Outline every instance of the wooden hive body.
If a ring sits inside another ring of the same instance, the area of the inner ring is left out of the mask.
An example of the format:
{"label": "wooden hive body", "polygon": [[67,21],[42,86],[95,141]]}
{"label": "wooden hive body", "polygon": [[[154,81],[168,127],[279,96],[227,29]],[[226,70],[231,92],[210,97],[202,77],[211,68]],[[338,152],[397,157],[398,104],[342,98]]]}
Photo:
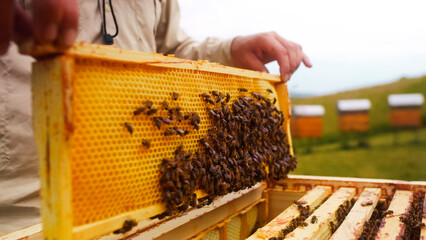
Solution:
{"label": "wooden hive body", "polygon": [[339,100],[337,103],[337,107],[339,118],[339,127],[340,131],[345,132],[364,132],[368,131],[370,127],[369,122],[369,110],[371,106],[371,102],[367,99],[351,99],[347,100]]}
{"label": "wooden hive body", "polygon": [[390,125],[394,127],[416,127],[418,128],[422,126],[421,117],[421,113],[422,111],[420,107],[413,107],[409,108],[391,108],[390,115]]}
{"label": "wooden hive body", "polygon": [[291,130],[293,139],[294,138],[319,138],[322,136],[323,130],[323,118],[319,116],[315,117],[302,116],[300,117],[292,117]]}
{"label": "wooden hive body", "polygon": [[367,111],[358,111],[354,112],[350,112],[340,113],[339,116],[339,129],[343,132],[353,132],[351,131],[363,132],[368,131],[370,127],[369,122],[369,115]]}
{"label": "wooden hive body", "polygon": [[422,107],[424,100],[423,94],[416,93],[410,94],[392,94],[388,96],[388,103],[391,109],[390,114],[390,125],[394,127],[411,127],[418,128],[422,126],[421,117]]}
{"label": "wooden hive body", "polygon": [[323,117],[325,110],[322,105],[296,105],[292,107],[292,112],[291,119],[292,117],[291,129],[293,138],[318,138],[322,136],[323,126]]}
{"label": "wooden hive body", "polygon": [[[305,220],[296,222],[307,224],[295,226],[295,230],[287,234],[287,238],[305,236],[297,239],[358,239],[364,226],[374,214],[375,209],[392,210],[394,214],[389,214],[383,218],[377,232],[377,239],[401,239],[404,232],[408,230],[399,218],[408,212],[415,193],[426,192],[426,182],[411,182],[395,180],[310,176],[302,176],[290,175],[288,179],[279,181],[270,186],[259,185],[238,195],[234,195],[234,200],[230,201],[225,197],[216,201],[214,209],[200,209],[190,212],[186,215],[162,223],[158,222],[150,227],[142,222],[134,229],[128,233],[123,235],[110,234],[99,238],[103,240],[122,239],[194,239],[235,240],[240,239],[263,240],[279,236],[281,231],[291,225],[293,220],[300,216],[299,208],[295,202],[305,207],[310,206],[309,217]],[[42,240],[41,225],[39,224],[10,234],[0,239],[7,240],[21,238],[35,240]],[[344,213],[340,219],[341,224],[332,232],[330,221],[337,225],[338,212]],[[345,204],[346,200],[352,202],[352,206],[343,212],[340,206]],[[420,239],[426,238],[426,228],[422,226],[419,230]],[[423,206],[423,215],[421,221],[426,224],[426,208]],[[420,204],[426,205],[426,198]],[[204,215],[200,216],[200,211],[204,211]],[[316,221],[311,220],[315,217]]]}

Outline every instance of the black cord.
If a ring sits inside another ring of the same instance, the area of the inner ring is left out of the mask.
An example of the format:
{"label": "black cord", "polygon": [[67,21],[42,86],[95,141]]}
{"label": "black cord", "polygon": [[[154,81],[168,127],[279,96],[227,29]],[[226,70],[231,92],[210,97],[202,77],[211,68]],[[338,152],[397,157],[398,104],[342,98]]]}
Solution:
{"label": "black cord", "polygon": [[102,7],[103,13],[103,40],[104,44],[108,45],[112,45],[114,43],[113,38],[117,36],[119,32],[118,24],[117,23],[113,8],[111,0],[109,0],[109,4],[111,9],[111,12],[113,19],[116,31],[114,35],[108,34],[107,31],[106,27],[105,8],[105,0],[103,0],[103,9]]}

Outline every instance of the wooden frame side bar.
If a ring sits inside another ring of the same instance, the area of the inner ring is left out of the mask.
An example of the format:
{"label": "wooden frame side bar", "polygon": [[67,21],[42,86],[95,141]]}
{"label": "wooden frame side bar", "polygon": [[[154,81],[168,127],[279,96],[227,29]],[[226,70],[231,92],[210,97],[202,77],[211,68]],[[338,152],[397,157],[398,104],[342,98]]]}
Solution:
{"label": "wooden frame side bar", "polygon": [[[316,210],[304,221],[306,226],[300,226],[291,233],[287,235],[287,239],[326,239],[330,237],[331,233],[331,222],[336,223],[336,213],[340,205],[344,204],[346,201],[350,201],[354,196],[356,192],[356,188],[349,188],[343,187],[338,190],[325,202]],[[313,216],[318,219],[316,221],[312,221]]]}
{"label": "wooden frame side bar", "polygon": [[[41,190],[42,206],[43,232],[44,238],[49,240],[58,239],[72,239],[71,181],[70,156],[67,138],[69,137],[70,130],[69,126],[70,116],[69,108],[70,98],[69,94],[64,90],[66,86],[72,82],[73,59],[65,57],[60,57],[54,59],[33,63],[33,73],[32,85],[34,94],[33,97],[34,127],[36,135],[40,166]],[[63,100],[58,102],[58,98]]]}
{"label": "wooden frame side bar", "polygon": [[401,222],[399,218],[401,216],[409,211],[411,201],[413,200],[413,192],[409,191],[401,190],[397,190],[394,195],[389,207],[388,210],[392,211],[393,213],[386,216],[382,221],[376,237],[376,239],[399,239],[403,235],[405,228],[405,224]]}
{"label": "wooden frame side bar", "polygon": [[[296,204],[292,204],[292,205],[265,226],[263,228],[259,229],[252,235],[247,240],[252,240],[267,239],[276,235],[283,229],[284,229],[290,224],[292,220],[300,216],[300,213]],[[331,187],[325,186],[318,186],[307,193],[301,198],[300,198],[298,202],[303,202],[312,209],[316,208],[331,192]]]}
{"label": "wooden frame side bar", "polygon": [[369,220],[379,200],[381,193],[381,188],[366,188],[359,197],[357,201],[345,219],[337,230],[332,236],[329,240],[341,240],[339,239],[355,240],[359,237],[362,232],[364,224],[367,220]]}

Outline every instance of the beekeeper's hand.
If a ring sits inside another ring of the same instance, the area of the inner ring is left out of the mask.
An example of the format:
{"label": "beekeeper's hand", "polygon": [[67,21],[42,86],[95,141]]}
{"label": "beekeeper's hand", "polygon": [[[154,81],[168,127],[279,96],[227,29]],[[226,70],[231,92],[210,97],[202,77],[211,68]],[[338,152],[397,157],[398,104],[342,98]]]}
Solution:
{"label": "beekeeper's hand", "polygon": [[15,0],[3,0],[0,10],[0,54],[6,53],[11,41],[15,41],[17,44],[29,39],[33,39],[39,43],[50,43],[62,47],[68,47],[72,45],[78,33],[78,4],[77,0],[32,0],[33,15],[31,16],[26,12],[22,8]]}
{"label": "beekeeper's hand", "polygon": [[268,72],[265,66],[265,64],[275,60],[279,63],[281,78],[284,81],[288,81],[293,73],[297,70],[301,62],[307,67],[312,67],[312,64],[307,56],[302,52],[302,47],[298,44],[283,38],[275,32],[269,32],[267,33],[262,33],[253,35],[236,37],[232,42],[231,47],[231,54],[236,67],[244,68],[264,72]]}

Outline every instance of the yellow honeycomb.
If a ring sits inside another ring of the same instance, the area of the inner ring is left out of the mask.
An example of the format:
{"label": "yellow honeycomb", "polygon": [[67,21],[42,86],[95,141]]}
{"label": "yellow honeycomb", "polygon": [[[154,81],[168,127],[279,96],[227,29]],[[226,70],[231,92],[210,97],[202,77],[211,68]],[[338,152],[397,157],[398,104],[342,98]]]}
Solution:
{"label": "yellow honeycomb", "polygon": [[[201,93],[214,90],[231,94],[231,102],[241,94],[237,88],[244,87],[251,91],[259,92],[269,96],[265,89],[272,89],[274,93],[269,95],[272,98],[277,96],[273,87],[268,81],[242,76],[180,68],[172,68],[86,57],[80,57],[75,59],[72,86],[72,115],[73,132],[70,140],[71,160],[73,226],[85,225],[125,213],[161,204],[161,191],[159,183],[160,173],[159,166],[163,158],[171,158],[175,149],[182,143],[185,150],[196,151],[199,147],[197,140],[206,134],[210,123],[205,110],[206,104],[199,98]],[[161,109],[162,101],[167,101],[171,107],[180,106],[182,113],[195,112],[201,116],[200,131],[194,131],[188,120],[170,124],[191,131],[187,136],[164,136],[163,132],[169,127],[163,123],[161,130],[157,129],[152,119],[153,116],[167,116],[167,111]],[[152,101],[159,110],[157,114],[150,116],[143,114],[134,117],[132,112],[144,105],[147,100]],[[133,135],[128,132],[123,123],[130,123],[134,130]],[[149,150],[142,146],[142,140],[147,140],[151,143]],[[172,91],[179,94],[178,101],[172,101]]]}
{"label": "yellow honeycomb", "polygon": [[241,229],[241,217],[239,216],[235,216],[227,223],[226,228],[226,233],[227,239],[240,239]]}
{"label": "yellow honeycomb", "polygon": [[252,208],[247,212],[247,216],[249,228],[250,232],[252,232],[256,224],[258,215],[258,207],[256,206]]}
{"label": "yellow honeycomb", "polygon": [[218,240],[220,239],[220,235],[219,230],[215,229],[210,231],[207,234],[201,238],[201,240]]}

